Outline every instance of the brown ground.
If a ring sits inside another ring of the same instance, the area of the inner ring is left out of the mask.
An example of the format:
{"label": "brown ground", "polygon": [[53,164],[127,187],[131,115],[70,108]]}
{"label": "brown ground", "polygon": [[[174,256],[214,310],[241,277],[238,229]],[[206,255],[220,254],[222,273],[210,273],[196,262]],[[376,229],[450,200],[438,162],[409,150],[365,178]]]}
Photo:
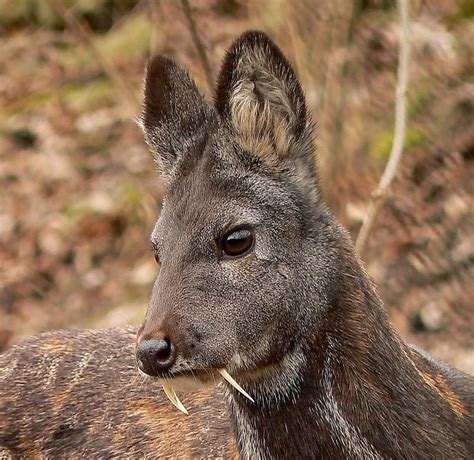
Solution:
{"label": "brown ground", "polygon": [[[7,2],[0,1],[0,185],[0,349],[38,331],[73,326],[99,326],[141,321],[156,270],[147,239],[157,215],[162,191],[152,161],[133,118],[138,114],[143,65],[151,49],[169,54],[188,67],[202,89],[210,95],[202,65],[177,2],[114,2],[113,12],[103,11],[100,0],[96,11],[84,12],[79,1],[72,13],[90,29],[86,39],[72,26],[53,14],[41,16],[37,11],[1,14]],[[409,120],[405,156],[390,198],[372,235],[367,260],[397,329],[409,339],[444,359],[474,374],[473,348],[472,277],[474,263],[473,216],[473,99],[472,70],[468,58],[474,39],[471,2],[442,1],[417,3],[411,10],[413,54],[409,95]],[[393,128],[394,77],[397,63],[397,14],[388,1],[360,1],[361,8],[351,11],[352,2],[341,0],[334,2],[249,2],[205,0],[192,3],[197,24],[215,73],[225,48],[237,34],[252,27],[268,31],[297,65],[310,105],[319,123],[319,157],[328,197],[339,216],[355,237],[371,191],[387,159]],[[123,90],[117,80],[126,83]]]}

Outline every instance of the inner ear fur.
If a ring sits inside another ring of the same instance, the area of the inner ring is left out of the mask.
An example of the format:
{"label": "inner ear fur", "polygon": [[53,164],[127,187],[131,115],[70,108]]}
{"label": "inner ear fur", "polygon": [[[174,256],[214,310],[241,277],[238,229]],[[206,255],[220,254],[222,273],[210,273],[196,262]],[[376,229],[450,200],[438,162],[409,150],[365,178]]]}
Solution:
{"label": "inner ear fur", "polygon": [[145,140],[152,150],[164,178],[169,180],[174,174],[178,165],[184,161],[189,155],[198,153],[197,150],[201,150],[209,131],[216,121],[215,111],[204,99],[188,73],[172,60],[166,57],[159,55],[151,59],[147,66],[145,81],[144,102],[141,123],[145,136]]}
{"label": "inner ear fur", "polygon": [[278,47],[263,32],[247,32],[234,42],[225,56],[218,81],[215,103],[215,107],[222,118],[226,119],[233,131],[237,142],[248,151],[271,160],[291,155],[294,151],[312,149],[309,145],[311,134],[311,123],[308,119],[304,95],[294,70]]}

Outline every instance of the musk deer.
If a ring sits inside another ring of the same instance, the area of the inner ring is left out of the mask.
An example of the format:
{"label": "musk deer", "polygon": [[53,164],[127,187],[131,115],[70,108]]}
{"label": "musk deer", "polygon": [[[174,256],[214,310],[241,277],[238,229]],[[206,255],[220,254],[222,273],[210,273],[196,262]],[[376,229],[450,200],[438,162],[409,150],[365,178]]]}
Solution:
{"label": "musk deer", "polygon": [[[207,104],[186,72],[171,60],[158,55],[147,66],[142,126],[167,188],[163,208],[151,236],[152,248],[161,265],[143,325],[137,332],[130,328],[80,332],[66,331],[45,334],[14,347],[0,357],[0,451],[7,457],[228,457],[233,455],[249,459],[277,458],[446,459],[474,458],[473,407],[473,378],[443,364],[404,342],[394,331],[375,288],[355,254],[349,238],[322,201],[313,155],[312,124],[296,74],[277,46],[263,33],[249,32],[240,37],[227,52],[218,81],[214,105]],[[183,413],[168,403],[164,392]]]}

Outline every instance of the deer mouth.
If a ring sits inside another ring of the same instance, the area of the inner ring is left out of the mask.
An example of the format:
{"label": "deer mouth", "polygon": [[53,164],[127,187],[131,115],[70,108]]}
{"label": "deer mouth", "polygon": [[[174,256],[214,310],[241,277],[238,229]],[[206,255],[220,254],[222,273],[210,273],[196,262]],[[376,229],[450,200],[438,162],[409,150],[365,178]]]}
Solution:
{"label": "deer mouth", "polygon": [[166,395],[172,404],[179,410],[188,416],[188,411],[178,397],[175,391],[192,392],[210,386],[214,386],[218,384],[223,380],[253,403],[253,399],[237,382],[229,373],[225,368],[215,369],[204,369],[194,370],[190,368],[189,369],[175,372],[159,377],[150,377],[155,381],[161,385]]}

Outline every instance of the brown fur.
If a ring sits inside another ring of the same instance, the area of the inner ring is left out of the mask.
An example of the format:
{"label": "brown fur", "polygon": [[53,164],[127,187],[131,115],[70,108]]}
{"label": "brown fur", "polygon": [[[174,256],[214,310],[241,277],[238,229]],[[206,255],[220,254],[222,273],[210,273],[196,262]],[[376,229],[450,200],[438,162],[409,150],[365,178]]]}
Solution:
{"label": "brown fur", "polygon": [[[160,386],[139,376],[135,368],[134,347],[136,330],[130,328],[99,331],[47,333],[12,349],[0,356],[0,368],[9,367],[9,372],[0,375],[0,452],[7,452],[14,458],[64,458],[67,451],[67,458],[132,458],[225,457],[235,446],[223,401],[221,388],[213,388],[182,398],[190,411],[190,416],[184,416],[169,403]],[[17,362],[16,366],[8,365]]]}
{"label": "brown fur", "polygon": [[470,415],[468,410],[462,402],[459,397],[450,387],[444,376],[440,372],[432,373],[420,370],[417,365],[409,355],[414,353],[411,349],[406,355],[410,362],[416,370],[423,381],[450,405],[452,411],[459,417],[464,417]]}

